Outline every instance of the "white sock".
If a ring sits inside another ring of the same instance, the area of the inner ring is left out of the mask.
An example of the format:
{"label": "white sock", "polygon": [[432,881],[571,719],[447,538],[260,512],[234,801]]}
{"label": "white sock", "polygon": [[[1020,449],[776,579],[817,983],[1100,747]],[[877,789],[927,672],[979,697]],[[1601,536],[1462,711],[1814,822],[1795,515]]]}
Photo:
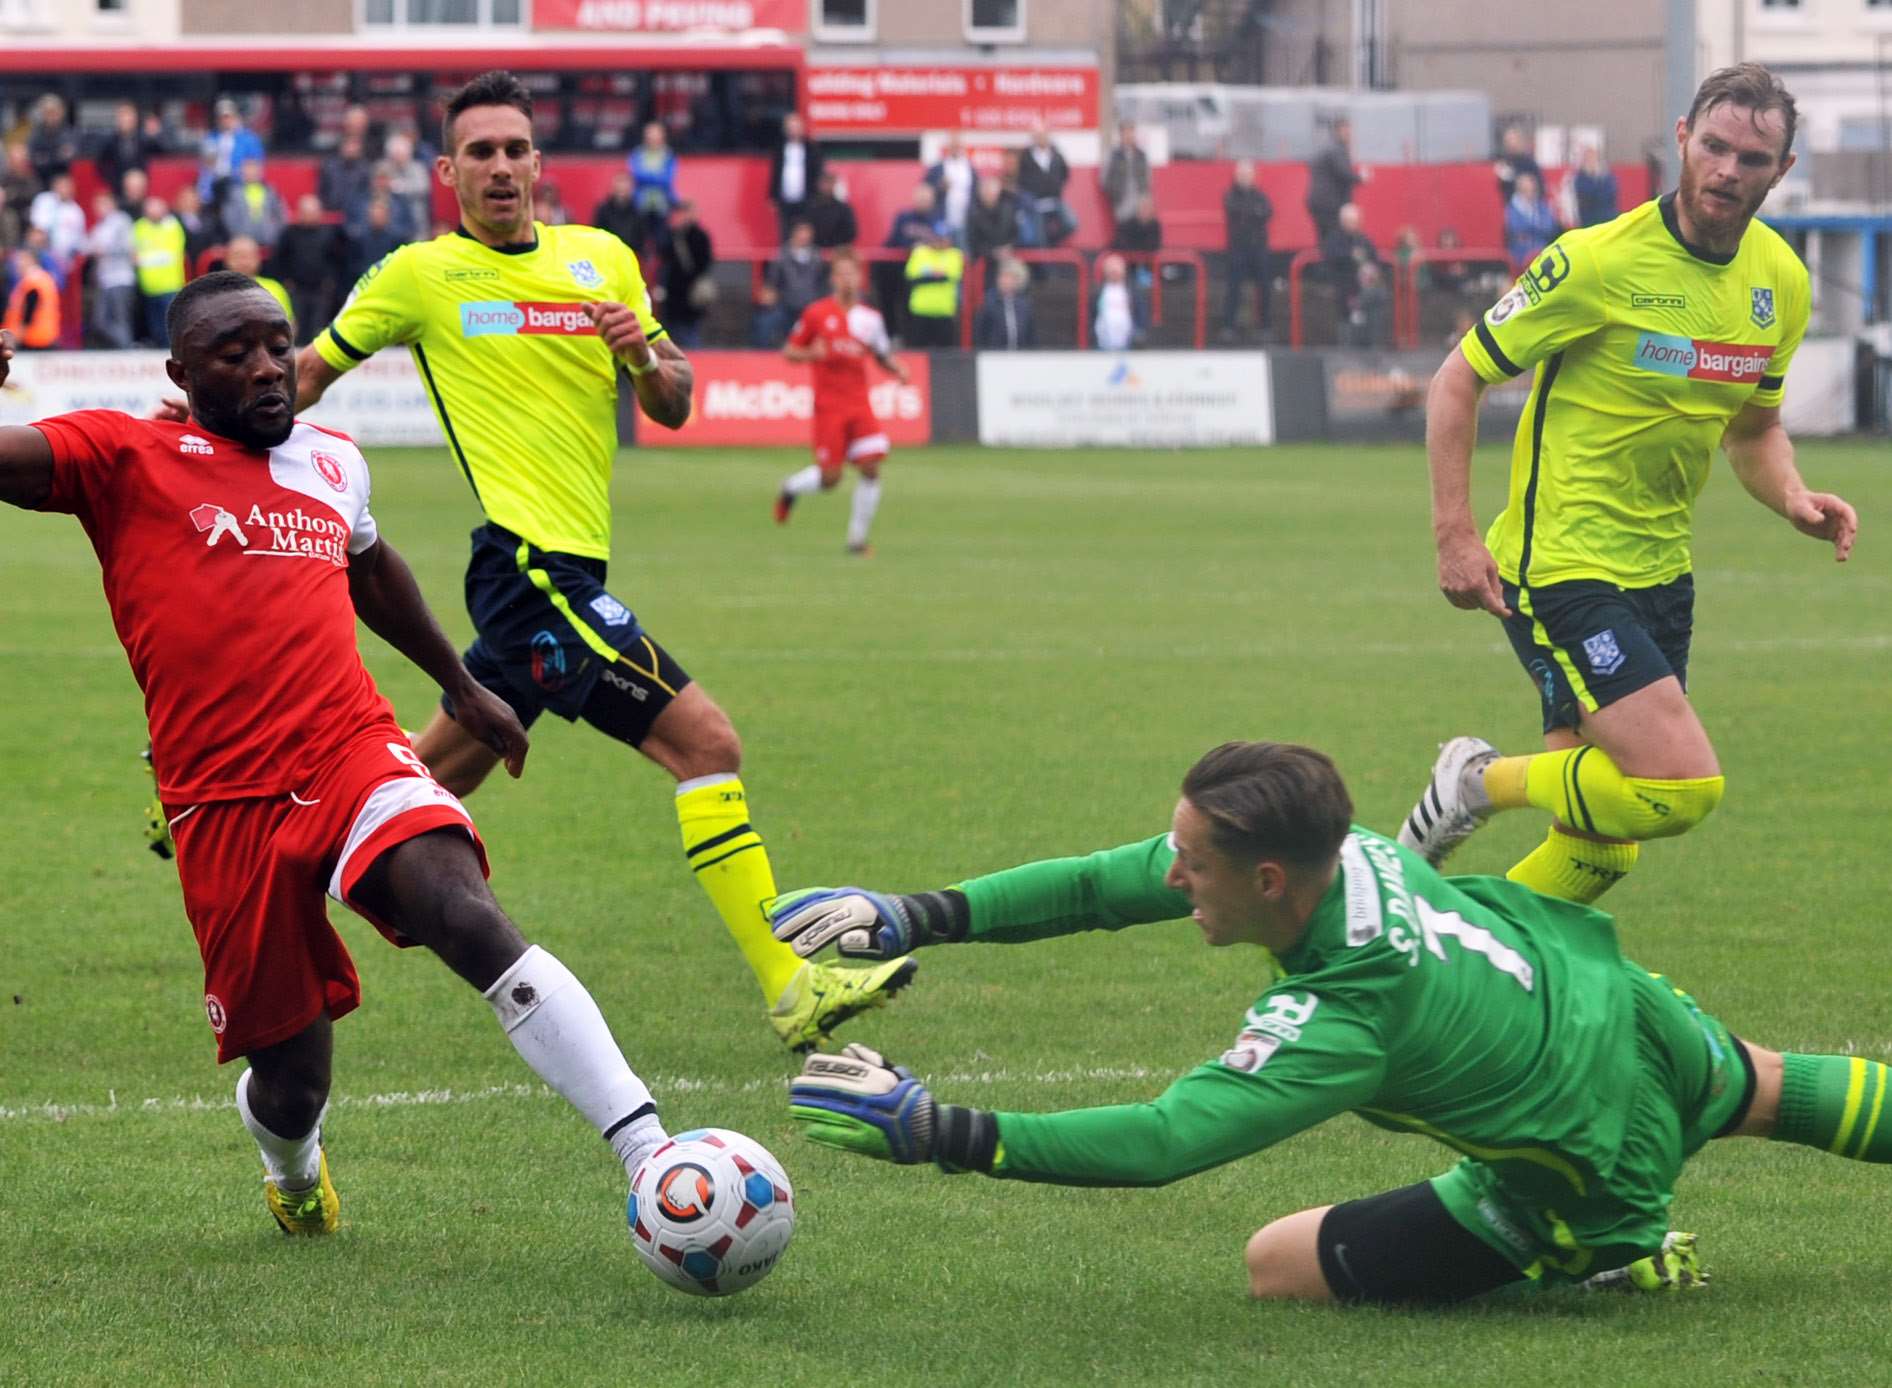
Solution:
{"label": "white sock", "polygon": [[519,1054],[543,1081],[573,1105],[612,1145],[628,1169],[664,1136],[649,1089],[628,1065],[590,993],[564,965],[544,949],[533,944],[484,994]]}
{"label": "white sock", "polygon": [[853,493],[847,543],[851,546],[864,545],[867,541],[871,524],[880,500],[881,484],[877,478],[871,479],[863,477],[857,483]]}
{"label": "white sock", "polygon": [[283,1190],[306,1190],[317,1182],[320,1172],[320,1131],[327,1109],[326,1103],[309,1132],[298,1138],[287,1138],[274,1133],[255,1116],[249,1104],[248,1093],[252,1072],[247,1067],[240,1076],[236,1088],[236,1104],[241,1120],[257,1144],[270,1180]]}
{"label": "white sock", "polygon": [[813,463],[785,478],[781,490],[788,495],[799,497],[819,490],[821,486],[821,470]]}

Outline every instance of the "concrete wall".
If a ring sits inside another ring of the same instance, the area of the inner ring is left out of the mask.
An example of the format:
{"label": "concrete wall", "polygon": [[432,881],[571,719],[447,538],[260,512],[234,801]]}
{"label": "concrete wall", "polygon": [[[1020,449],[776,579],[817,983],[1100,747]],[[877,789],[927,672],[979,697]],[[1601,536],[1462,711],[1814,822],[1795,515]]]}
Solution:
{"label": "concrete wall", "polygon": [[355,0],[297,0],[292,4],[259,4],[252,0],[181,0],[181,32],[188,36],[219,37],[268,36],[278,34],[315,35],[346,35],[355,31]]}
{"label": "concrete wall", "polygon": [[1648,0],[1593,0],[1581,6],[1502,6],[1483,0],[1409,0],[1389,6],[1390,64],[1397,88],[1473,88],[1489,92],[1495,118],[1518,117],[1536,123],[1601,126],[1611,160],[1633,160],[1665,137],[1675,115],[1665,110],[1665,8]]}

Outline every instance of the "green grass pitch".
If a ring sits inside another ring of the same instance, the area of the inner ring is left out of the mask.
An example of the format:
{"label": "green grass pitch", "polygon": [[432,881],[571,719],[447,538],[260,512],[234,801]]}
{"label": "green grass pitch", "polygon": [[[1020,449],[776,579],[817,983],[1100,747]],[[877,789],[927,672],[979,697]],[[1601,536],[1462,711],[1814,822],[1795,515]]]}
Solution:
{"label": "green grass pitch", "polygon": [[[622,1179],[604,1146],[520,1066],[483,1005],[429,956],[388,950],[361,920],[337,913],[364,977],[366,1004],[340,1028],[330,1150],[347,1225],[336,1239],[294,1244],[275,1233],[200,1010],[201,976],[172,871],[140,846],[142,713],[76,524],[12,512],[0,516],[0,904],[0,1380],[24,1382],[779,1383],[1517,1383],[1885,1381],[1892,1173],[1791,1148],[1717,1143],[1688,1172],[1673,1217],[1702,1236],[1714,1286],[1685,1300],[1543,1297],[1425,1316],[1250,1305],[1242,1296],[1241,1243],[1274,1215],[1419,1179],[1450,1164],[1446,1149],[1346,1120],[1160,1192],[1069,1191],[894,1169],[814,1148],[792,1133],[782,1084],[793,1067],[761,1020],[762,1000],[682,862],[668,784],[654,768],[584,729],[542,722],[524,781],[491,784],[473,799],[507,909],[585,978],[675,1128],[713,1122],[750,1132],[779,1153],[796,1183],[802,1224],[780,1270],[756,1291],[719,1303],[678,1297],[639,1266],[622,1225]],[[1423,459],[1415,448],[1288,447],[1193,454],[912,451],[892,461],[872,561],[843,554],[844,497],[806,499],[785,531],[769,523],[769,500],[802,451],[627,453],[618,475],[615,589],[735,717],[753,808],[784,887],[848,881],[916,889],[1033,858],[1112,845],[1164,827],[1182,771],[1206,746],[1234,736],[1306,740],[1337,756],[1367,824],[1394,829],[1445,735],[1476,730],[1513,749],[1535,744],[1537,700],[1491,619],[1450,610],[1433,587]],[[1671,974],[1740,1032],[1772,1046],[1890,1055],[1885,691],[1892,686],[1892,485],[1882,444],[1807,444],[1803,470],[1859,505],[1865,535],[1847,567],[1745,498],[1722,464],[1700,507],[1695,696],[1730,780],[1727,802],[1698,833],[1651,849],[1610,900],[1633,958]],[[986,1106],[1045,1109],[1142,1098],[1227,1044],[1261,981],[1255,952],[1206,950],[1187,922],[1027,946],[933,950],[903,1000],[851,1029],[934,1079],[942,1098]],[[442,452],[380,454],[374,509],[456,636],[471,497]],[[1537,816],[1514,815],[1467,845],[1460,870],[1501,872],[1542,833]],[[410,727],[432,708],[425,679],[368,636],[368,663]],[[1482,514],[1501,497],[1502,457],[1487,449],[1478,462]]]}

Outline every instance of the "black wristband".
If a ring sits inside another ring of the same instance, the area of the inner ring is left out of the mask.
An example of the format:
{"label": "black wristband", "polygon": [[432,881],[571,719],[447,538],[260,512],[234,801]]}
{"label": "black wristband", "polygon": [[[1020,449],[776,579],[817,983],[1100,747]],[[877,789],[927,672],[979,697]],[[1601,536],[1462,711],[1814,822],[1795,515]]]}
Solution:
{"label": "black wristband", "polygon": [[970,913],[969,903],[963,893],[955,889],[902,895],[896,898],[916,926],[915,945],[959,942],[965,939],[969,929]]}
{"label": "black wristband", "polygon": [[987,1111],[947,1104],[935,1104],[934,1160],[943,1171],[952,1174],[968,1171],[990,1174],[997,1150],[999,1134],[995,1115]]}

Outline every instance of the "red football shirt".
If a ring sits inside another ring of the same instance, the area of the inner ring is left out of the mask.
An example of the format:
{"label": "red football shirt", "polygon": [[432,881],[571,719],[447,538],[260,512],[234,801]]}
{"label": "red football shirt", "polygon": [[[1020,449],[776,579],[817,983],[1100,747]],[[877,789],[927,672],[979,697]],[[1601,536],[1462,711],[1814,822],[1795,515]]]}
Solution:
{"label": "red football shirt", "polygon": [[816,411],[823,412],[835,409],[868,409],[868,370],[874,352],[889,353],[891,345],[880,313],[861,302],[846,310],[831,295],[808,305],[788,339],[796,347],[809,348],[818,338],[826,343],[826,355],[812,363]]}
{"label": "red football shirt", "polygon": [[96,409],[37,421],[54,452],[54,489],[42,509],[76,514],[94,545],[113,621],[145,700],[161,798],[169,805],[278,794],[308,785],[312,772],[362,731],[399,727],[361,662],[346,564],[377,541],[366,461],[349,438],[298,421],[285,443],[264,453],[210,433],[200,425],[147,421]]}

